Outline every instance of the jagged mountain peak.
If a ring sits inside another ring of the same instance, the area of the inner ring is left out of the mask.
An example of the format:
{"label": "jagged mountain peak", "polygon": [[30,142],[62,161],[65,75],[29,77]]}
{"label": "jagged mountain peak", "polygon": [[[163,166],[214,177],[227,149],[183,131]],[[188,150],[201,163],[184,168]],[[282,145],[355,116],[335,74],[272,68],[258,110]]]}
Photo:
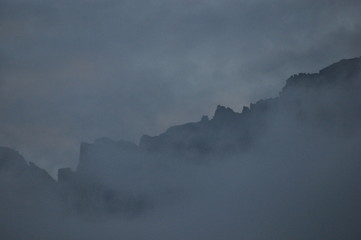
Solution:
{"label": "jagged mountain peak", "polygon": [[[141,139],[139,145],[122,140],[116,141],[109,138],[100,138],[91,143],[81,143],[79,165],[74,171],[69,168],[60,169],[58,173],[58,183],[51,180],[44,172],[31,163],[27,164],[19,153],[7,148],[0,148],[0,174],[6,171],[15,172],[21,172],[21,174],[12,174],[19,178],[18,184],[34,188],[34,184],[27,183],[48,183],[38,190],[54,188],[55,196],[65,202],[68,208],[87,214],[111,214],[120,215],[131,212],[142,212],[149,202],[147,198],[142,197],[144,192],[151,193],[155,190],[164,193],[169,188],[167,180],[173,180],[172,172],[165,181],[163,168],[168,169],[172,163],[182,164],[187,161],[192,167],[196,163],[208,163],[214,160],[219,162],[235,156],[240,160],[252,150],[262,154],[262,147],[283,153],[285,147],[292,147],[291,153],[304,154],[310,154],[302,147],[305,142],[298,142],[303,133],[315,136],[314,132],[320,133],[331,132],[336,129],[342,132],[346,125],[353,132],[361,131],[361,116],[359,110],[361,106],[360,85],[361,58],[343,60],[314,74],[299,74],[291,77],[279,97],[260,100],[248,107],[244,107],[241,113],[236,112],[228,107],[218,105],[211,120],[206,116],[202,117],[200,121],[188,123],[168,128],[165,132],[157,136],[144,135]],[[329,83],[353,83],[341,88],[331,88]],[[316,140],[306,139],[312,143],[308,147],[317,146],[324,143],[318,140],[316,135]],[[158,184],[166,189],[152,188]],[[15,171],[11,169],[22,169],[21,171]],[[10,169],[5,166],[16,166]],[[323,126],[325,131],[319,131]],[[334,92],[341,93],[335,96]],[[293,141],[293,145],[287,143]]]}
{"label": "jagged mountain peak", "polygon": [[216,109],[213,117],[212,120],[219,121],[221,121],[233,118],[237,116],[239,114],[235,112],[229,107],[227,107],[220,105],[218,105]]}
{"label": "jagged mountain peak", "polygon": [[350,84],[354,84],[356,80],[360,84],[358,80],[361,76],[361,57],[357,57],[359,58],[344,59],[329,66],[324,68],[317,73],[301,73],[293,75],[287,79],[285,87],[282,89],[281,94],[282,94],[289,89],[296,87],[315,88],[321,87],[327,85],[341,84],[345,85]]}
{"label": "jagged mountain peak", "polygon": [[343,59],[338,62],[337,62],[326,67],[319,71],[319,74],[324,74],[330,76],[334,75],[347,74],[351,74],[355,71],[357,71],[360,69],[361,65],[361,57],[357,57],[355,58],[347,59]]}

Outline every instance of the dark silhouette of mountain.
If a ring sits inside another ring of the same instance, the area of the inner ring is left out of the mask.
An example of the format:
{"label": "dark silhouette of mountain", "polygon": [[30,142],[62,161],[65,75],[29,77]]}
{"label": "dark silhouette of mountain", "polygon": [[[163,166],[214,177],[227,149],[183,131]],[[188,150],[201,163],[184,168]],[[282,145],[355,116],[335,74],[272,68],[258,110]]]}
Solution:
{"label": "dark silhouette of mountain", "polygon": [[[58,169],[58,182],[60,186],[60,192],[61,196],[65,201],[67,210],[75,214],[82,213],[82,214],[99,216],[104,215],[117,215],[120,213],[123,215],[132,215],[144,209],[146,204],[141,195],[136,195],[126,192],[122,189],[113,188],[114,182],[123,180],[119,175],[123,169],[130,170],[128,166],[122,164],[124,158],[131,158],[130,161],[136,161],[137,158],[142,157],[138,152],[138,147],[132,143],[124,141],[116,141],[106,138],[96,139],[95,144],[82,143],[80,151],[80,161],[75,173],[69,168]],[[115,179],[110,176],[118,176],[118,179]]]}
{"label": "dark silhouette of mountain", "polygon": [[[1,195],[0,200],[0,239],[25,239],[24,236],[36,236],[35,232],[42,232],[41,229],[51,223],[50,219],[56,219],[62,215],[63,208],[62,204],[59,200],[58,188],[57,187],[58,183],[44,170],[31,163],[27,163],[19,153],[9,148],[0,147],[0,191]],[[46,219],[42,218],[45,212],[47,217]]]}
{"label": "dark silhouette of mountain", "polygon": [[295,75],[289,78],[279,97],[270,99],[262,100],[250,105],[250,108],[244,107],[242,113],[236,113],[232,109],[218,105],[212,120],[203,119],[199,122],[186,124],[169,128],[166,132],[158,136],[152,137],[145,135],[140,140],[140,148],[150,152],[169,151],[175,151],[179,154],[189,153],[189,152],[201,154],[212,154],[219,153],[224,154],[244,151],[263,131],[269,115],[278,113],[291,115],[289,116],[303,121],[312,117],[312,120],[320,120],[322,124],[328,125],[336,120],[345,121],[351,121],[358,124],[354,119],[360,119],[359,110],[361,99],[361,83],[360,79],[361,69],[361,58],[355,58],[355,59],[343,60],[328,67],[315,74],[301,74]]}
{"label": "dark silhouette of mountain", "polygon": [[[358,167],[361,153],[358,149],[361,139],[361,57],[341,61],[323,69],[318,73],[308,74],[302,73],[290,77],[278,97],[262,100],[243,107],[242,113],[238,113],[227,107],[217,106],[213,118],[203,116],[200,121],[171,127],[159,136],[142,136],[138,145],[125,141],[116,141],[106,138],[99,139],[92,143],[81,143],[79,163],[75,172],[69,168],[58,169],[58,181],[54,181],[45,171],[31,163],[27,163],[16,151],[6,148],[0,148],[0,185],[2,194],[7,197],[1,200],[1,206],[9,206],[10,211],[18,206],[11,199],[29,199],[30,205],[22,207],[29,209],[44,209],[44,205],[39,203],[56,201],[59,211],[72,215],[96,216],[133,217],[159,205],[165,199],[170,199],[177,194],[174,190],[178,187],[175,180],[178,176],[177,167],[205,165],[215,161],[223,161],[234,158],[241,161],[243,156],[249,155],[272,159],[275,164],[284,164],[291,158],[298,159],[292,163],[298,166],[297,162],[324,159],[332,164],[332,159],[349,158],[335,175],[350,174],[346,185],[335,182],[344,191],[342,195],[347,201],[337,198],[339,205],[331,201],[324,203],[320,209],[333,214],[337,206],[351,206],[354,211],[360,210],[361,195],[352,187],[359,183],[357,168],[350,167],[355,163]],[[303,171],[292,168],[291,178],[296,178]],[[342,219],[346,218],[347,211],[334,213]],[[348,220],[354,224],[359,215],[352,215]],[[311,185],[315,192],[325,191]],[[322,201],[329,201],[322,196]],[[185,181],[189,180],[185,177],[181,177]],[[316,195],[311,191],[310,196]]]}
{"label": "dark silhouette of mountain", "polygon": [[[242,112],[238,113],[229,108],[222,106],[218,106],[212,119],[204,115],[200,121],[171,127],[165,132],[155,137],[144,135],[140,140],[139,146],[125,141],[115,141],[104,138],[96,140],[93,144],[82,143],[78,168],[75,172],[59,169],[59,182],[77,182],[77,189],[97,189],[95,193],[91,193],[87,190],[90,199],[95,198],[103,198],[102,206],[106,208],[111,212],[118,207],[112,206],[137,199],[137,203],[131,207],[132,211],[140,210],[148,204],[146,199],[136,195],[131,194],[132,190],[125,187],[118,189],[113,188],[107,189],[103,186],[111,186],[115,182],[129,182],[136,185],[142,181],[146,181],[139,176],[145,169],[140,168],[139,158],[150,162],[160,158],[172,161],[184,161],[200,163],[244,153],[259,143],[269,129],[270,121],[276,120],[281,123],[293,123],[300,127],[308,125],[326,133],[331,130],[342,131],[347,128],[352,131],[360,130],[361,115],[360,111],[361,107],[361,58],[343,60],[328,67],[315,74],[298,74],[289,78],[279,97],[259,101],[244,108]],[[111,192],[112,197],[108,202],[106,194]],[[91,201],[86,204],[73,203],[82,206],[92,205]],[[88,208],[94,209],[94,205]],[[124,208],[119,207],[119,211]],[[74,192],[82,192],[78,190]]]}
{"label": "dark silhouette of mountain", "polygon": [[[319,130],[323,129],[327,132],[330,128],[338,130],[347,128],[352,129],[360,127],[361,87],[361,58],[343,60],[328,67],[315,74],[298,74],[289,78],[279,97],[270,99],[262,100],[243,108],[242,112],[238,113],[229,108],[222,106],[218,106],[212,118],[205,116],[198,122],[171,127],[165,132],[158,136],[151,137],[145,134],[141,139],[139,145],[123,141],[115,141],[105,138],[96,140],[93,144],[82,143],[81,148],[79,166],[74,173],[69,170],[59,170],[59,182],[72,182],[76,180],[81,189],[86,184],[90,190],[94,185],[109,186],[114,182],[123,182],[130,181],[134,184],[139,180],[136,175],[144,170],[137,168],[139,158],[151,161],[158,158],[177,159],[181,161],[202,162],[220,158],[245,152],[260,140],[268,129],[269,120],[277,116],[279,122],[289,122],[294,121],[300,125],[315,125]],[[116,203],[122,204],[127,193],[113,194]],[[147,204],[139,201],[133,209],[140,209]],[[112,191],[105,189],[100,191],[97,186],[98,196]],[[120,174],[125,168],[127,172],[135,171],[131,174]],[[133,196],[128,199],[135,199],[142,199],[138,196]],[[78,204],[82,206],[88,204]]]}
{"label": "dark silhouette of mountain", "polygon": [[[6,178],[11,178],[13,182],[19,181],[23,182],[35,190],[43,191],[48,191],[54,188],[56,183],[46,171],[40,168],[31,162],[27,163],[24,159],[18,152],[6,147],[0,147],[0,168],[1,176],[6,176]],[[0,184],[5,182],[1,181]]]}

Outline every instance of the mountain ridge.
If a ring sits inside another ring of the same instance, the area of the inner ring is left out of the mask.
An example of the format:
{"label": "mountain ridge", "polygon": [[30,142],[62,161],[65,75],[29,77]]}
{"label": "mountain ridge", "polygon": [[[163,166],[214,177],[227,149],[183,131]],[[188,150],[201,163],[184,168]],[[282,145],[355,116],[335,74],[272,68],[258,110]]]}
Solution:
{"label": "mountain ridge", "polygon": [[[36,202],[48,202],[48,198],[57,200],[56,208],[69,214],[96,217],[102,216],[125,217],[134,217],[147,211],[166,199],[172,199],[176,191],[179,187],[175,180],[183,169],[205,166],[211,162],[224,162],[228,159],[236,158],[240,161],[250,154],[276,154],[279,159],[290,153],[277,155],[279,150],[291,142],[293,151],[299,151],[307,155],[307,149],[312,149],[316,146],[322,146],[331,139],[344,139],[348,136],[347,141],[358,143],[361,130],[361,58],[354,58],[333,64],[314,74],[298,74],[290,77],[278,97],[263,99],[244,107],[240,113],[224,106],[218,105],[212,117],[204,116],[198,121],[170,127],[158,136],[143,135],[138,144],[121,140],[117,141],[107,138],[100,138],[91,143],[81,143],[80,150],[79,163],[76,169],[64,168],[58,170],[58,180],[54,180],[43,170],[31,163],[27,163],[19,153],[7,148],[0,148],[0,176],[9,176],[18,189],[15,193],[4,184],[0,186],[4,193],[21,197],[31,196],[30,207],[36,209],[43,209]],[[30,187],[43,194],[34,195],[24,190]],[[325,146],[315,151],[321,155],[328,151]],[[6,201],[3,205],[10,204]]]}

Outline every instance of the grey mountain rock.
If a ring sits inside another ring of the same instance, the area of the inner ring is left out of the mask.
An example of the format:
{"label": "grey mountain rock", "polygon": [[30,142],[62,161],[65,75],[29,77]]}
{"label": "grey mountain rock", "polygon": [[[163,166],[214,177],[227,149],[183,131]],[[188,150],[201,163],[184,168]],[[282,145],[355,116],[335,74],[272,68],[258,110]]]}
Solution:
{"label": "grey mountain rock", "polygon": [[[55,200],[58,209],[65,209],[68,214],[81,214],[95,216],[134,216],[148,209],[162,199],[175,193],[168,189],[174,189],[173,180],[177,174],[172,163],[203,164],[214,160],[225,159],[234,155],[241,156],[251,149],[256,149],[260,146],[272,146],[276,148],[288,141],[295,141],[308,132],[302,129],[317,129],[312,134],[316,136],[308,142],[318,145],[317,135],[328,135],[341,136],[350,131],[358,141],[357,134],[361,132],[361,57],[337,62],[315,74],[300,74],[290,77],[278,97],[262,100],[244,107],[241,113],[234,112],[231,108],[218,105],[211,119],[204,115],[200,121],[171,127],[159,136],[142,136],[138,145],[125,141],[116,141],[106,138],[97,139],[92,143],[81,143],[79,162],[76,171],[66,168],[58,170],[58,181],[53,180],[46,172],[32,163],[28,164],[18,152],[4,147],[0,147],[0,190],[9,197],[2,200],[1,204],[15,207],[11,202],[10,196],[17,198],[28,198],[33,208],[43,209],[35,202]],[[165,169],[169,170],[170,175],[164,175]],[[298,142],[294,146],[304,146]],[[10,181],[11,185],[6,184]]]}

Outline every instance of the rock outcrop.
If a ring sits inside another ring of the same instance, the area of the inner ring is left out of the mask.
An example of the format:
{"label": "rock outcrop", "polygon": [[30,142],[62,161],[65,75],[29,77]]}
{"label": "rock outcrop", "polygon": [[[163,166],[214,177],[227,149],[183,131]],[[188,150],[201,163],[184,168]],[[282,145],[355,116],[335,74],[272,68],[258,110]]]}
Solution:
{"label": "rock outcrop", "polygon": [[[32,163],[28,164],[18,152],[4,147],[0,147],[0,190],[6,197],[2,199],[0,204],[15,207],[10,198],[28,199],[31,207],[42,209],[37,202],[49,202],[49,199],[56,199],[68,214],[107,215],[119,216],[137,214],[147,209],[156,199],[151,197],[154,192],[165,194],[171,188],[172,176],[157,175],[157,168],[170,168],[168,162],[204,163],[214,160],[223,160],[234,155],[241,158],[242,154],[261,146],[267,146],[271,149],[279,147],[288,141],[294,141],[308,131],[317,137],[308,139],[311,145],[319,144],[317,136],[342,136],[352,132],[353,141],[359,141],[358,135],[361,131],[361,58],[343,60],[328,67],[315,74],[300,74],[290,77],[278,97],[259,101],[244,107],[241,113],[234,112],[232,109],[218,105],[212,118],[203,115],[200,121],[171,127],[159,136],[142,136],[139,145],[124,141],[116,141],[106,138],[101,138],[92,143],[81,143],[79,165],[75,171],[68,168],[59,170],[57,183],[46,172]],[[163,183],[157,185],[160,177]],[[153,175],[148,171],[154,171]]]}

